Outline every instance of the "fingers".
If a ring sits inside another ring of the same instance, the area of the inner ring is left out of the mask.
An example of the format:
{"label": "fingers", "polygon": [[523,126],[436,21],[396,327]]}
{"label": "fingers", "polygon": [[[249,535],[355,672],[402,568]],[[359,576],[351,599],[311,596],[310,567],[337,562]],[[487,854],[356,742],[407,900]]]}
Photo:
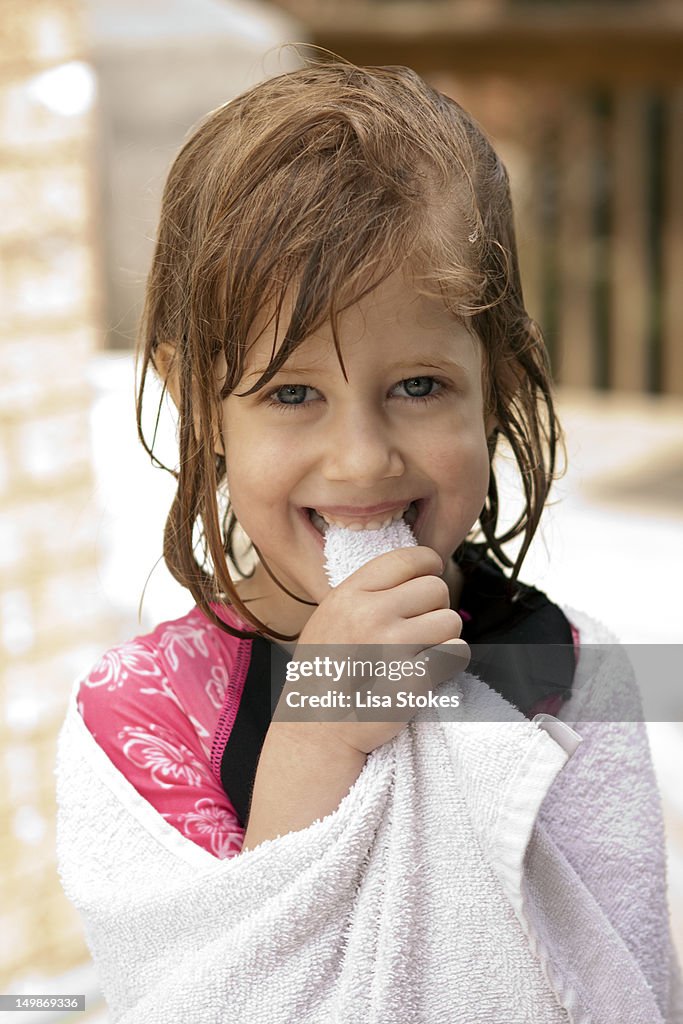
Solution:
{"label": "fingers", "polygon": [[406,619],[442,609],[448,609],[450,605],[450,595],[448,585],[444,580],[435,575],[428,575],[406,581],[395,589],[393,595],[394,607],[397,614]]}
{"label": "fingers", "polygon": [[439,576],[443,571],[443,562],[437,552],[425,545],[406,548],[399,548],[376,557],[354,572],[338,589],[350,585],[354,588],[359,587],[368,591],[391,589],[417,577],[429,575]]}
{"label": "fingers", "polygon": [[396,645],[403,645],[405,649],[412,647],[417,652],[423,652],[431,648],[460,637],[462,630],[462,620],[459,613],[448,607],[439,608],[405,620],[400,623],[400,640],[395,640]]}

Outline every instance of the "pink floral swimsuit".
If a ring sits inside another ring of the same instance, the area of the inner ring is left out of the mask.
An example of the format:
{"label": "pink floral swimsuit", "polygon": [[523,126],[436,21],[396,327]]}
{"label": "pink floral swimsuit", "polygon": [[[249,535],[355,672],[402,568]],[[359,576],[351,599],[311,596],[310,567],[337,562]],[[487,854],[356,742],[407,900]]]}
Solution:
{"label": "pink floral swimsuit", "polygon": [[[221,859],[240,853],[245,831],[220,781],[221,758],[237,714],[248,668],[250,641],[231,636],[214,626],[197,607],[181,618],[160,624],[150,633],[108,650],[80,683],[78,708],[89,731],[117,768],[159,813],[186,837]],[[231,608],[213,606],[224,622],[250,630]],[[551,696],[533,707],[532,712],[556,713],[563,699]],[[578,632],[571,626],[576,650],[579,642]]]}

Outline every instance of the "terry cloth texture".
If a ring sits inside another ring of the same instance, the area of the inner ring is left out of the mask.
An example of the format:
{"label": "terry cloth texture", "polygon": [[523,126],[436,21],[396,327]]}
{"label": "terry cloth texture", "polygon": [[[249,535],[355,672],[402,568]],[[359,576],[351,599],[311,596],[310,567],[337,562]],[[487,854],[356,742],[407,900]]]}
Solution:
{"label": "terry cloth texture", "polygon": [[[585,638],[571,696],[559,719],[530,720],[469,671],[439,690],[460,697],[462,721],[426,721],[421,713],[391,741],[372,753],[355,784],[334,812],[305,829],[269,840],[233,859],[218,861],[167,824],[114,767],[85,727],[73,694],[59,739],[57,767],[59,868],[64,890],[80,911],[114,1024],[184,1024],[189,1019],[215,1024],[237,1016],[254,1024],[291,1021],[387,1024],[561,1024],[680,1024],[681,985],[669,934],[662,818],[644,727],[638,720],[639,698],[625,654],[605,629],[577,611],[566,610]],[[91,842],[95,821],[101,844]]]}
{"label": "terry cloth texture", "polygon": [[401,548],[417,546],[417,542],[410,528],[402,518],[382,529],[376,530],[354,530],[333,525],[327,527],[324,538],[325,570],[331,586],[336,587],[354,572],[379,555]]}

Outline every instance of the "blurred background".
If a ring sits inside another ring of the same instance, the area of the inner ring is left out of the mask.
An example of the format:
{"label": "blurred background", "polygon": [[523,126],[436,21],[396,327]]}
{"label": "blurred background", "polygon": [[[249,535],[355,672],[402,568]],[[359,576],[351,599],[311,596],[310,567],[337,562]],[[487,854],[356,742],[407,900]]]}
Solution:
{"label": "blurred background", "polygon": [[[679,0],[628,0],[586,3],[551,0],[361,0],[0,0],[0,296],[0,736],[0,992],[87,993],[88,1021],[106,1020],[76,913],[61,892],[54,861],[54,762],[56,738],[73,682],[106,648],[189,610],[192,602],[160,564],[163,522],[173,493],[171,477],[149,465],[135,433],[133,349],[165,172],[188,130],[204,114],[263,78],[297,67],[306,48],[279,48],[283,42],[314,43],[359,64],[408,64],[475,114],[505,159],[513,182],[527,307],[545,328],[570,461],[523,567],[522,578],[605,622],[625,643],[677,645],[671,688],[681,692],[683,522],[683,5]],[[672,721],[648,723],[666,818],[674,933],[683,957],[683,726]],[[161,449],[175,465],[173,411],[166,406],[160,427]],[[502,452],[502,490],[514,505],[516,481]]]}

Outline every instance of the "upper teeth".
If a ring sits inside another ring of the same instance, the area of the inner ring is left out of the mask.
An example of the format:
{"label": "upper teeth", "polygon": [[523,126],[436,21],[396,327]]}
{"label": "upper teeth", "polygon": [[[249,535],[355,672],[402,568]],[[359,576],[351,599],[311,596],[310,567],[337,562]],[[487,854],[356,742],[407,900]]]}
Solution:
{"label": "upper teeth", "polygon": [[313,509],[313,515],[320,518],[329,525],[333,525],[350,529],[355,531],[366,530],[376,530],[381,529],[396,521],[402,517],[410,507],[410,502],[408,505],[389,514],[383,518],[377,518],[363,522],[359,521],[358,518],[348,519],[341,517],[334,517],[328,514],[319,513]]}

